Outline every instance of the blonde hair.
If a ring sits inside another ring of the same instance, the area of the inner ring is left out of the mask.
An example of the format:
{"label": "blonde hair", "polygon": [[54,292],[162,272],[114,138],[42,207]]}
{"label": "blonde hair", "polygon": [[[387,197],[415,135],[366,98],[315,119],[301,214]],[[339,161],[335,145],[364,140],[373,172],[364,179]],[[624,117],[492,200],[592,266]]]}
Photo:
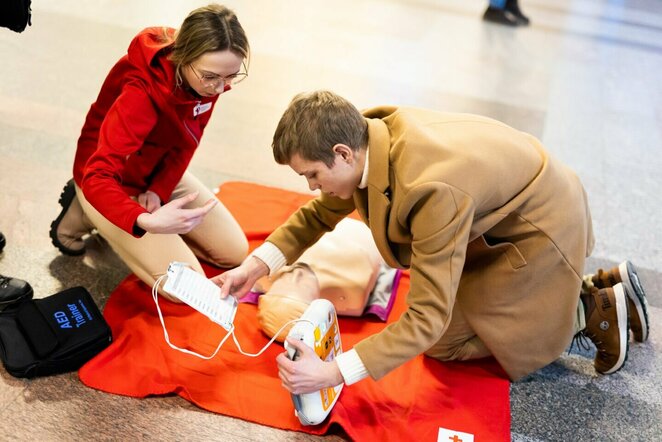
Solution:
{"label": "blonde hair", "polygon": [[189,65],[202,55],[208,52],[229,50],[246,60],[249,58],[250,47],[245,33],[234,12],[227,7],[216,4],[211,4],[192,11],[186,18],[176,33],[172,51],[169,56],[175,67],[177,85],[181,85],[183,81],[181,72],[183,68]]}
{"label": "blonde hair", "polygon": [[355,106],[345,99],[332,92],[323,90],[306,93],[300,93],[294,97],[278,123],[273,139],[272,147],[275,161],[280,164],[288,164],[293,156],[297,153],[303,159],[309,161],[322,161],[328,168],[333,165],[335,157],[332,147],[338,144],[344,144],[356,151],[367,146],[368,140],[367,122]]}

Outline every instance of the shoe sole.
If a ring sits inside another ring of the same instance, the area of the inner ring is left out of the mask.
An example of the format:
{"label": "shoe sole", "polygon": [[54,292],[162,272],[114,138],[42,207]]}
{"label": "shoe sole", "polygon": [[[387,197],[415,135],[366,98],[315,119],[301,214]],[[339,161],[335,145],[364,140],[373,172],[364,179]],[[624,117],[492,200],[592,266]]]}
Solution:
{"label": "shoe sole", "polygon": [[512,22],[507,20],[497,18],[490,16],[483,16],[483,20],[488,22],[502,25],[512,27],[516,27],[520,26],[520,23],[516,20]]}
{"label": "shoe sole", "polygon": [[636,313],[639,317],[642,325],[642,334],[641,339],[635,339],[639,342],[644,342],[648,339],[649,331],[648,305],[646,296],[643,287],[640,282],[638,275],[634,266],[630,261],[625,261],[619,265],[619,272],[626,289],[626,294],[636,307]]}
{"label": "shoe sole", "polygon": [[62,210],[56,219],[51,224],[49,234],[53,245],[61,252],[66,255],[73,256],[78,256],[85,253],[85,246],[80,250],[73,250],[66,247],[61,243],[57,237],[57,228],[76,195],[75,188],[73,184],[73,180],[70,180],[65,186],[61,193],[58,203],[62,206]]}
{"label": "shoe sole", "polygon": [[0,308],[1,308],[27,300],[32,299],[34,295],[34,292],[31,286],[28,283],[27,288],[28,290],[22,295],[17,298],[12,299],[8,300],[0,301]]}
{"label": "shoe sole", "polygon": [[621,369],[627,359],[628,351],[628,325],[628,311],[626,293],[623,285],[618,285],[618,284],[611,288],[614,290],[616,302],[616,307],[619,331],[619,341],[621,345],[619,353],[619,358],[612,368],[602,373],[604,374],[612,374]]}

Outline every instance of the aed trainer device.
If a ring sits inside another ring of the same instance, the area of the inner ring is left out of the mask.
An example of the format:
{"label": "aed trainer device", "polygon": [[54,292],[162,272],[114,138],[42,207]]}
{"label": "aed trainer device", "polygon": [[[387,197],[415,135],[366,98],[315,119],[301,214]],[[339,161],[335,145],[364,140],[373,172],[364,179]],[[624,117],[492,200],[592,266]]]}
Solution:
{"label": "aed trainer device", "polygon": [[[342,353],[342,347],[336,311],[332,303],[325,299],[315,299],[306,309],[297,323],[293,326],[288,335],[289,338],[298,339],[313,349],[322,360],[328,362],[334,360],[336,356]],[[328,415],[335,404],[342,390],[344,383],[333,387],[325,388],[315,392],[295,395],[291,394],[295,410],[295,414],[303,425],[316,425],[322,422]],[[285,348],[290,359],[296,361],[299,355],[295,348],[291,346],[285,340]]]}

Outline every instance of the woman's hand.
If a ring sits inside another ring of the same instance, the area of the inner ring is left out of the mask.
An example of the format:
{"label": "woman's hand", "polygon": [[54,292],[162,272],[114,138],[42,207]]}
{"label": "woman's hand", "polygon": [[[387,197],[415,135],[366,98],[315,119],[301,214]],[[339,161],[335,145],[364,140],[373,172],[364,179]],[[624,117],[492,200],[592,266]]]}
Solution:
{"label": "woman's hand", "polygon": [[159,196],[154,192],[149,190],[144,193],[139,194],[137,198],[138,203],[149,212],[151,213],[155,211],[161,207],[161,202]]}
{"label": "woman's hand", "polygon": [[182,208],[196,199],[199,192],[195,192],[173,200],[157,209],[152,213],[144,213],[138,216],[136,223],[141,228],[150,233],[169,234],[184,234],[188,233],[196,227],[203,221],[204,217],[218,202],[217,198],[212,198],[200,207],[189,209]]}
{"label": "woman's hand", "polygon": [[269,267],[262,261],[254,256],[250,256],[238,267],[211,278],[211,281],[221,287],[221,297],[224,298],[231,294],[239,298],[243,297],[253,286],[259,278],[269,273]]}
{"label": "woman's hand", "polygon": [[324,388],[333,387],[342,383],[344,380],[337,365],[336,361],[326,362],[321,360],[317,355],[314,350],[300,340],[288,338],[287,341],[289,346],[296,348],[299,356],[295,362],[289,359],[286,352],[281,353],[276,359],[278,366],[280,378],[284,387],[293,394],[301,394],[314,392]]}

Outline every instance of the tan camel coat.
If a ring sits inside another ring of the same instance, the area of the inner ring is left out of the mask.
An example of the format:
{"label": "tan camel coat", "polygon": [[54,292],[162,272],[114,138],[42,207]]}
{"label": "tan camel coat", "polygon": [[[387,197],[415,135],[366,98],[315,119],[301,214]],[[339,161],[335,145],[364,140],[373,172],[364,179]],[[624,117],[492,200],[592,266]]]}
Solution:
{"label": "tan camel coat", "polygon": [[364,111],[369,126],[368,187],[355,192],[352,200],[343,200],[322,194],[301,208],[267,239],[281,249],[290,263],[355,207],[370,229],[378,248],[388,265],[410,269],[411,285],[407,300],[408,310],[394,323],[354,347],[372,377],[376,379],[433,346],[446,331],[456,301],[470,325],[513,380],[553,362],[564,350],[572,339],[585,259],[593,247],[591,220],[584,190],[574,172],[550,156],[536,138],[488,118],[465,114],[442,113],[412,108],[381,107]]}

